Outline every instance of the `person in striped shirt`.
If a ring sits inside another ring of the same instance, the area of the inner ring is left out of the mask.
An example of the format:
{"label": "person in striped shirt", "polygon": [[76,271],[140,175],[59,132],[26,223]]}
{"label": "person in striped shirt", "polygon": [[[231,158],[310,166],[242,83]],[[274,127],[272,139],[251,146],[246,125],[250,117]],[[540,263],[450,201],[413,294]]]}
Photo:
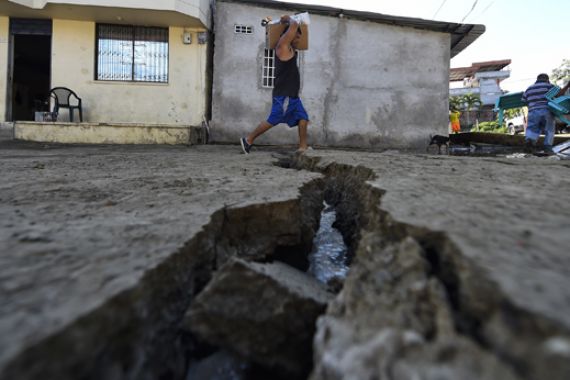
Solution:
{"label": "person in striped shirt", "polygon": [[[555,131],[554,118],[547,105],[548,101],[545,96],[548,91],[553,87],[549,80],[549,76],[545,73],[538,75],[536,82],[525,90],[522,97],[522,101],[528,105],[528,124],[525,133],[525,141],[526,145],[529,149],[533,149],[536,145],[538,139],[543,129],[545,130],[544,151],[548,153],[552,152],[552,148]],[[560,91],[556,96],[560,96],[566,92],[570,86],[570,81]]]}

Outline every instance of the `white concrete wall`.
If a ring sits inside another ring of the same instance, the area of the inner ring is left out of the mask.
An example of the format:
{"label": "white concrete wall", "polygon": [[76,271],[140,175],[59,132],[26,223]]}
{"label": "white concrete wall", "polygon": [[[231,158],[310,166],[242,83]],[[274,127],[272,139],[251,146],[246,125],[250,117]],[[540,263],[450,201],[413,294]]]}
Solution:
{"label": "white concrete wall", "polygon": [[6,120],[7,91],[8,74],[7,72],[8,66],[8,58],[9,36],[9,17],[0,16],[0,123]]}
{"label": "white concrete wall", "polygon": [[500,86],[500,81],[510,77],[510,71],[505,70],[501,71],[484,72],[476,73],[475,76],[479,82],[481,97],[481,99],[484,105],[494,105],[503,92]]}
{"label": "white concrete wall", "polygon": [[491,78],[488,79],[482,78],[479,80],[480,84],[480,88],[481,100],[483,105],[494,105],[499,97],[503,94],[502,90],[497,82],[497,79]]}
{"label": "white concrete wall", "polygon": [[[446,134],[448,125],[448,87],[450,48],[450,38],[448,34],[432,32],[368,22],[312,15],[309,36],[309,50],[301,55],[302,89],[301,96],[311,119],[309,130],[310,144],[336,146],[424,148],[429,134]],[[267,15],[277,17],[285,11],[265,9],[234,3],[218,2],[216,18],[216,45],[214,62],[212,138],[220,142],[235,142],[267,117],[271,103],[271,89],[264,89],[261,85],[262,60],[264,48],[264,28],[260,27],[260,20]],[[258,139],[257,143],[280,144],[297,143],[297,131],[280,124]],[[233,28],[235,23],[255,26],[253,35],[235,34]]]}
{"label": "white concrete wall", "polygon": [[[83,99],[84,121],[118,123],[149,123],[191,125],[199,125],[205,112],[206,64],[206,45],[198,45],[195,31],[192,45],[183,45],[182,40],[183,29],[171,27],[169,33],[169,84],[95,81],[95,23],[78,21],[53,20],[52,69],[52,87],[62,86],[71,88]],[[68,120],[66,115],[62,115],[63,121]]]}

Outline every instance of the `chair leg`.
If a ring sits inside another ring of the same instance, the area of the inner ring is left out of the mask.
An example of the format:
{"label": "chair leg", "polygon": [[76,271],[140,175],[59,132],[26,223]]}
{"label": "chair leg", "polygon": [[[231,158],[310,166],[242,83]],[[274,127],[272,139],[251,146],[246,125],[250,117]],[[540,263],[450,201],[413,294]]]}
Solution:
{"label": "chair leg", "polygon": [[73,120],[73,113],[74,109],[73,108],[69,108],[69,115],[70,121],[72,124]]}
{"label": "chair leg", "polygon": [[82,112],[82,108],[80,107],[78,108],[79,112],[79,116],[80,122],[83,122]]}

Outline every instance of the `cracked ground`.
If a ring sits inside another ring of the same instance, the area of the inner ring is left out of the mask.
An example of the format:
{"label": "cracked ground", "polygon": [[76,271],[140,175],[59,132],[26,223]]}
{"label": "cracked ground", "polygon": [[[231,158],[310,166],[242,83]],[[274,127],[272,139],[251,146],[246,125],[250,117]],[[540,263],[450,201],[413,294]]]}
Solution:
{"label": "cracked ground", "polygon": [[[501,363],[514,378],[567,378],[570,358],[570,232],[570,162],[546,158],[452,157],[391,151],[373,152],[317,149],[296,160],[293,170],[276,166],[279,157],[290,157],[286,148],[259,148],[245,157],[237,146],[159,147],[155,146],[71,146],[37,144],[6,140],[0,141],[0,286],[3,301],[0,307],[0,378],[40,378],[44,370],[62,379],[80,367],[108,366],[112,378],[145,378],[148,360],[144,348],[123,351],[135,341],[143,348],[148,337],[120,327],[139,323],[146,327],[145,317],[167,304],[170,293],[153,294],[155,287],[178,287],[186,282],[163,284],[177,275],[176,269],[185,263],[180,254],[192,255],[205,246],[190,245],[212,222],[212,215],[220,211],[289,201],[301,197],[301,188],[312,181],[357,173],[350,189],[365,207],[357,211],[363,219],[361,235],[368,246],[375,247],[375,234],[392,233],[400,238],[385,237],[376,250],[391,257],[405,247],[425,253],[422,260],[433,268],[423,271],[441,283],[426,298],[443,291],[456,331]],[[379,367],[380,378],[414,378],[398,366],[440,360],[415,353],[388,370]],[[176,321],[180,312],[175,308],[151,319]],[[366,247],[360,246],[353,266],[366,261]],[[335,302],[331,318],[345,318],[341,306]],[[402,271],[406,263],[387,263],[386,270]],[[391,324],[379,318],[371,323],[378,331]],[[419,329],[427,340],[433,338],[433,331]],[[328,377],[325,364],[315,378]],[[376,338],[390,341],[393,331]],[[363,286],[362,292],[375,292],[379,289]],[[386,289],[397,289],[400,284],[392,281]],[[340,298],[350,303],[347,289]],[[320,349],[331,349],[322,339]],[[113,358],[128,357],[118,365]],[[350,271],[362,275],[362,266]],[[350,338],[338,344],[355,344]],[[100,353],[114,352],[100,360]],[[116,351],[114,342],[123,342]],[[418,244],[406,241],[411,236]],[[351,371],[350,367],[333,370]]]}

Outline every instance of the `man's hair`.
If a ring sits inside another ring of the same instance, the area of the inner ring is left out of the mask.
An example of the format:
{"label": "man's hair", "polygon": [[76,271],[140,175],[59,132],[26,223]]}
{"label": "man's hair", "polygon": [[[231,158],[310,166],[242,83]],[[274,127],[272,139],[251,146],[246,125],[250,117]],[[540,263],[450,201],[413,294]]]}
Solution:
{"label": "man's hair", "polygon": [[537,81],[544,82],[549,82],[549,76],[547,74],[543,73],[542,73],[537,76]]}

